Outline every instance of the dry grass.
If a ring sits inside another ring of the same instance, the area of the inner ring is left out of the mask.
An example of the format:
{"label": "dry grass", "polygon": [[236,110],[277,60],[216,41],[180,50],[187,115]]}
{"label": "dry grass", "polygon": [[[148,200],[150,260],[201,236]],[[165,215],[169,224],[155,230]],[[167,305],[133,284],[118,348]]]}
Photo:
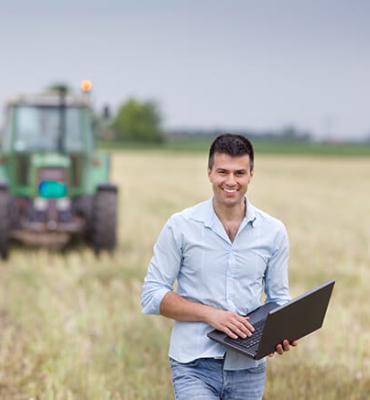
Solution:
{"label": "dry grass", "polygon": [[[142,316],[139,301],[140,286],[151,254],[153,243],[167,217],[172,213],[207,198],[211,193],[205,174],[206,156],[152,152],[143,153],[117,153],[114,157],[114,180],[121,186],[120,207],[120,246],[113,257],[106,255],[96,259],[89,249],[78,248],[61,255],[45,251],[16,248],[8,262],[3,262],[0,268],[0,399],[83,399],[94,400],[172,399],[166,353],[171,322],[158,317]],[[298,348],[288,354],[270,361],[265,399],[367,399],[370,392],[370,323],[369,306],[370,274],[370,161],[365,159],[335,159],[264,156],[258,158],[250,198],[257,206],[281,218],[287,224],[291,242],[290,280],[292,294],[296,295],[330,278],[335,278],[337,283],[324,329],[303,340]],[[152,334],[149,341],[146,334],[150,330]]]}

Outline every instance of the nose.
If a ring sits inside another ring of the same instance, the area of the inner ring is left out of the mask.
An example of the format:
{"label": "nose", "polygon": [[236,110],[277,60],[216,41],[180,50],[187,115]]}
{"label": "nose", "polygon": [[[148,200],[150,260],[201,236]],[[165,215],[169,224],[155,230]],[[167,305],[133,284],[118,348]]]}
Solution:
{"label": "nose", "polygon": [[234,174],[228,174],[226,181],[226,185],[230,187],[232,187],[236,185],[236,182]]}

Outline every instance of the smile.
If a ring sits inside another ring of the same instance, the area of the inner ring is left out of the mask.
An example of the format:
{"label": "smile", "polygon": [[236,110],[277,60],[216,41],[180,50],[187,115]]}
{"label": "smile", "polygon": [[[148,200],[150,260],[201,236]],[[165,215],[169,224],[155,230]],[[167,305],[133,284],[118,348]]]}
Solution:
{"label": "smile", "polygon": [[236,189],[231,189],[223,188],[224,191],[228,193],[234,193],[238,190]]}

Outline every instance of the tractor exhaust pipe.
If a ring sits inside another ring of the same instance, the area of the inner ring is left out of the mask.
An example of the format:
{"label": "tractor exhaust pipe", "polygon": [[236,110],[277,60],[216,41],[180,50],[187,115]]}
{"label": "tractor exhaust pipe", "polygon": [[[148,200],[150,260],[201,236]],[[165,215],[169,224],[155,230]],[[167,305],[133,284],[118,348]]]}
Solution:
{"label": "tractor exhaust pipe", "polygon": [[58,150],[61,154],[65,152],[65,148],[66,126],[66,101],[67,87],[64,85],[59,85],[57,88],[58,93],[59,97],[59,127],[58,146]]}

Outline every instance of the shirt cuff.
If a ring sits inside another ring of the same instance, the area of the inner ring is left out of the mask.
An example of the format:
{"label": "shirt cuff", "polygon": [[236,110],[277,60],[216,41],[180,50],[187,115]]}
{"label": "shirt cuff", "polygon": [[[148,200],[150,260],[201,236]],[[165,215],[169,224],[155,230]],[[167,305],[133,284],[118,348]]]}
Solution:
{"label": "shirt cuff", "polygon": [[145,294],[143,297],[143,312],[144,314],[155,315],[159,315],[160,313],[160,305],[163,299],[166,294],[172,291],[171,289],[167,288],[161,288],[156,290],[155,291],[155,292],[150,294],[150,299],[147,300],[149,301],[145,301]]}

